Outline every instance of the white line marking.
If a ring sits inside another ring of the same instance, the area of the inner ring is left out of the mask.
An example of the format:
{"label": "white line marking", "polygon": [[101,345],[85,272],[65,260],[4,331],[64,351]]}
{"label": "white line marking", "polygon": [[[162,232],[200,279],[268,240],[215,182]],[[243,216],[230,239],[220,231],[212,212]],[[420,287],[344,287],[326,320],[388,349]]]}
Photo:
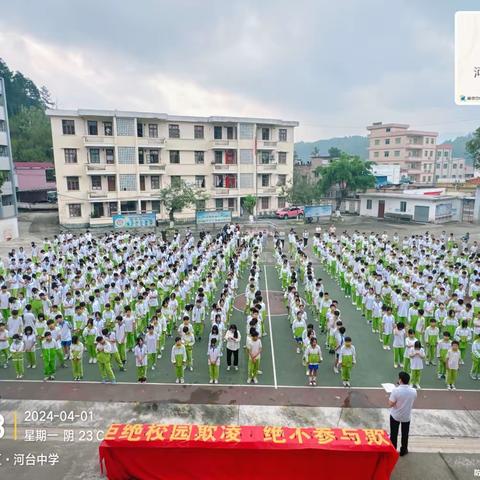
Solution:
{"label": "white line marking", "polygon": [[273,371],[274,381],[274,388],[276,389],[278,388],[277,381],[276,368],[275,361],[274,344],[273,331],[272,327],[270,310],[268,285],[266,265],[264,265],[265,284],[265,288],[267,293],[267,309],[270,334],[270,339],[272,358]]}
{"label": "white line marking", "polygon": [[[267,384],[233,384],[223,383],[215,384],[193,383],[178,384],[171,382],[159,383],[161,382],[148,382],[145,384],[140,384],[143,386],[153,385],[158,386],[172,386],[205,387],[219,388],[224,387],[237,387],[260,388],[271,388],[275,385]],[[47,385],[52,384],[69,384],[77,386],[84,384],[94,384],[106,386],[110,384],[104,384],[100,381],[82,381],[60,380],[47,381],[30,379],[23,379],[19,380],[13,379],[0,380],[0,384],[9,382],[18,384],[25,383],[38,383]],[[278,385],[274,388],[280,389],[284,388],[289,389],[306,389],[313,391],[320,389],[332,389],[334,390],[339,389],[345,392],[355,390],[379,390],[384,391],[383,387],[352,387],[348,389],[341,386],[325,386],[319,385],[314,387],[303,385],[296,386],[294,385]],[[430,391],[448,391],[447,389],[439,388],[422,388],[419,392]],[[118,381],[116,385],[140,385],[139,382],[130,382]],[[475,392],[480,394],[480,390],[474,389],[456,389],[456,392]]]}

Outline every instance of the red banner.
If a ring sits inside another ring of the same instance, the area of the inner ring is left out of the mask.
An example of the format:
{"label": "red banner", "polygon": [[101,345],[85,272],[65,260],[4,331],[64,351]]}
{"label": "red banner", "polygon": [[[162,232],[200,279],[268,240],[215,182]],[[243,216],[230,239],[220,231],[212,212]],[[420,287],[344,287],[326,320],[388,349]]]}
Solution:
{"label": "red banner", "polygon": [[190,480],[195,479],[216,480],[257,479],[294,480],[298,478],[335,479],[349,478],[375,480],[388,479],[398,457],[385,431],[380,429],[295,428],[287,427],[265,426],[140,424],[112,424],[108,430],[100,447],[100,460],[110,480],[132,479]]}

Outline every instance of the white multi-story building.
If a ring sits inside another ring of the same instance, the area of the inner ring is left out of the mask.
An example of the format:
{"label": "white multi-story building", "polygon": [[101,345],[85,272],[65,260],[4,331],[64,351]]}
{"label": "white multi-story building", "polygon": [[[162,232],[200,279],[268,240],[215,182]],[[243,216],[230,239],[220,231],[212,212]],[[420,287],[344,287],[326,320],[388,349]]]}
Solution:
{"label": "white multi-story building", "polygon": [[0,240],[5,241],[18,237],[18,228],[16,198],[14,183],[13,167],[9,129],[5,86],[3,78],[0,78],[0,175],[2,178],[2,182],[0,190]]}
{"label": "white multi-story building", "polygon": [[369,160],[379,165],[400,165],[401,177],[407,177],[415,183],[431,184],[434,180],[434,172],[437,132],[409,130],[409,125],[405,124],[376,122],[366,128],[369,132]]}
{"label": "white multi-story building", "polygon": [[453,157],[453,145],[444,143],[437,146],[436,157],[436,164],[435,173],[437,182],[442,183],[463,183],[467,178],[471,178],[474,174],[470,175],[470,170],[464,158]]}
{"label": "white multi-story building", "polygon": [[293,176],[294,130],[298,122],[269,119],[226,117],[190,117],[138,112],[91,110],[48,110],[51,121],[59,207],[60,224],[83,226],[112,224],[112,215],[120,213],[139,213],[156,212],[158,220],[169,217],[158,199],[159,191],[166,186],[178,184],[181,180],[205,190],[210,197],[195,207],[175,215],[180,218],[193,218],[196,210],[231,210],[234,217],[242,214],[242,199],[249,194],[257,197],[257,214],[286,206],[282,186],[286,186]]}

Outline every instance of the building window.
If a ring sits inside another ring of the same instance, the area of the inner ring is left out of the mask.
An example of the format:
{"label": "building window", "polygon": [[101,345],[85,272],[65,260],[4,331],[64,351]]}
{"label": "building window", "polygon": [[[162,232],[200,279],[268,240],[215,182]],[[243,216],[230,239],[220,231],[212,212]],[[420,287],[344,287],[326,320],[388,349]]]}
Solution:
{"label": "building window", "polygon": [[232,140],[232,139],[236,139],[236,129],[232,126],[228,126],[227,128],[226,126],[227,139]]}
{"label": "building window", "polygon": [[89,151],[89,162],[95,164],[99,164],[100,162],[100,153],[99,149],[95,148],[90,148]]}
{"label": "building window", "polygon": [[110,216],[116,215],[118,212],[118,203],[116,202],[109,202],[109,212]]}
{"label": "building window", "polygon": [[214,126],[214,139],[222,139],[222,127],[220,126]]}
{"label": "building window", "polygon": [[253,124],[244,123],[240,123],[240,139],[246,139],[244,140],[253,139],[254,135],[254,131]]}
{"label": "building window", "polygon": [[137,210],[138,206],[137,201],[122,201],[120,205],[121,211],[122,214],[129,213],[137,213]]}
{"label": "building window", "polygon": [[108,164],[114,164],[115,160],[114,151],[115,150],[110,148],[105,150],[106,162]]}
{"label": "building window", "polygon": [[217,199],[219,198],[215,199],[215,209],[218,210],[223,210],[223,199]]}
{"label": "building window", "polygon": [[97,175],[93,176],[91,176],[91,186],[92,190],[102,190],[102,185],[101,176]]}
{"label": "building window", "polygon": [[199,211],[204,211],[206,206],[206,201],[204,200],[197,200],[195,203],[196,210]]}
{"label": "building window", "polygon": [[88,119],[87,124],[88,135],[98,135],[98,125],[97,121],[89,120]]}
{"label": "building window", "polygon": [[455,163],[453,164],[452,165],[452,169],[457,169],[457,164]]}
{"label": "building window", "polygon": [[158,175],[152,175],[151,178],[151,189],[154,190],[159,190],[160,188],[160,176]]}
{"label": "building window", "polygon": [[139,179],[139,183],[140,191],[144,191],[146,190],[145,183],[145,175],[140,175]]}
{"label": "building window", "polygon": [[108,121],[104,122],[103,121],[104,129],[104,135],[107,136],[112,136],[113,134],[113,127],[112,122]]}
{"label": "building window", "polygon": [[6,124],[4,120],[0,120],[0,130],[1,132],[5,132],[6,130]]}
{"label": "building window", "polygon": [[195,184],[197,188],[205,188],[205,176],[201,175],[196,175],[195,178]]}
{"label": "building window", "polygon": [[448,167],[448,163],[444,163],[443,166],[444,169],[447,169]]}
{"label": "building window", "polygon": [[119,177],[119,183],[120,191],[135,191],[137,187],[136,186],[136,175],[134,174],[120,174]]}
{"label": "building window", "polygon": [[68,176],[70,177],[66,177],[67,185],[67,190],[70,191],[79,191],[79,177],[77,176]]}
{"label": "building window", "polygon": [[2,206],[9,206],[13,205],[13,195],[2,195],[2,203],[1,201]]}
{"label": "building window", "polygon": [[387,133],[391,131],[391,128],[389,127],[387,127],[386,130]]}
{"label": "building window", "polygon": [[375,139],[374,143],[375,145],[379,145],[380,144],[380,140],[379,139]]}
{"label": "building window", "polygon": [[69,217],[72,218],[77,218],[82,216],[81,208],[81,204],[70,204],[68,205],[69,213]]}
{"label": "building window", "polygon": [[107,177],[107,185],[108,191],[116,191],[116,176],[114,175],[110,175],[108,176]]}
{"label": "building window", "polygon": [[137,123],[137,137],[143,137],[143,124],[138,122]]}
{"label": "building window", "polygon": [[371,210],[372,208],[372,201],[371,199],[367,199],[366,205],[366,209]]}
{"label": "building window", "polygon": [[117,135],[120,136],[134,136],[135,134],[135,122],[133,118],[126,118],[118,117],[116,121],[117,131]]}
{"label": "building window", "polygon": [[286,174],[279,174],[278,177],[277,186],[286,186],[286,182],[287,176]]}
{"label": "building window", "polygon": [[374,158],[378,158],[379,157],[379,153],[380,152],[376,151],[374,153]]}
{"label": "building window", "polygon": [[194,128],[194,138],[197,139],[204,139],[204,126],[202,125],[195,125]]}
{"label": "building window", "polygon": [[46,182],[55,182],[56,180],[55,173],[55,169],[47,169],[45,170]]}
{"label": "building window", "polygon": [[155,149],[153,149],[149,151],[149,164],[159,164],[159,150]]}
{"label": "building window", "polygon": [[149,137],[154,138],[158,138],[158,125],[156,124],[150,124],[148,125],[149,133]]}
{"label": "building window", "polygon": [[177,150],[170,150],[169,153],[170,159],[170,163],[173,164],[179,164],[180,162],[180,152]]}
{"label": "building window", "polygon": [[400,212],[404,213],[405,211],[406,213],[407,207],[407,202],[405,201],[401,201],[400,204]]}
{"label": "building window", "polygon": [[261,177],[261,186],[264,187],[269,187],[270,185],[270,174],[262,174]]}
{"label": "building window", "polygon": [[195,151],[194,153],[195,163],[198,164],[204,164],[204,151]]}
{"label": "building window", "polygon": [[151,202],[151,206],[152,212],[156,213],[160,213],[160,201],[158,200],[152,200]]}
{"label": "building window", "polygon": [[135,164],[135,147],[116,147],[118,148],[117,153],[118,151],[118,163],[121,164]]}
{"label": "building window", "polygon": [[389,151],[385,151],[384,153],[384,157],[389,157]]}
{"label": "building window", "polygon": [[77,163],[77,149],[67,148],[65,150],[64,148],[65,162],[65,163],[69,164],[73,164]]}
{"label": "building window", "polygon": [[237,200],[236,198],[228,198],[227,201],[227,206],[230,211],[234,211],[236,210],[236,206]]}
{"label": "building window", "polygon": [[279,131],[279,141],[284,142],[288,141],[287,140],[287,129],[283,128],[280,128]]}
{"label": "building window", "polygon": [[261,208],[262,210],[266,210],[269,209],[270,201],[270,197],[261,197]]}
{"label": "building window", "polygon": [[399,150],[395,150],[394,152],[394,156],[397,157],[401,156],[400,155],[400,151]]}
{"label": "building window", "polygon": [[402,143],[401,142],[401,138],[400,137],[396,137],[395,139],[395,143],[398,144]]}
{"label": "building window", "polygon": [[263,141],[267,141],[270,140],[270,129],[268,128],[263,127],[262,129],[261,127],[261,133],[262,139]]}
{"label": "building window", "polygon": [[223,152],[220,150],[215,150],[214,153],[214,163],[217,164],[222,164],[223,162]]}
{"label": "building window", "polygon": [[390,139],[385,139],[385,144],[388,145],[390,144]]}
{"label": "building window", "polygon": [[278,197],[277,204],[279,209],[281,208],[285,208],[286,204],[286,200],[285,197]]}
{"label": "building window", "polygon": [[253,188],[254,178],[254,174],[252,173],[240,173],[239,180],[239,188]]}
{"label": "building window", "polygon": [[74,120],[62,120],[62,130],[64,135],[75,135],[75,125]]}
{"label": "building window", "polygon": [[169,124],[169,138],[180,138],[180,132],[179,125],[177,124]]}
{"label": "building window", "polygon": [[170,183],[173,188],[180,188],[181,184],[181,176],[171,176],[170,179]]}
{"label": "building window", "polygon": [[278,163],[281,164],[286,164],[287,162],[287,152],[278,152]]}

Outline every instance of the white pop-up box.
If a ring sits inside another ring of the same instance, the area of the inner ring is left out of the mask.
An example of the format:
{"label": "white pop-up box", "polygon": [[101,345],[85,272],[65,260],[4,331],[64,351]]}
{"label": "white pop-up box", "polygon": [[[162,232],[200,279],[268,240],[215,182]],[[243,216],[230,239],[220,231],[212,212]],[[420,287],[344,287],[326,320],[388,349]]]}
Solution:
{"label": "white pop-up box", "polygon": [[480,105],[480,11],[459,11],[455,13],[455,103],[458,105]]}

